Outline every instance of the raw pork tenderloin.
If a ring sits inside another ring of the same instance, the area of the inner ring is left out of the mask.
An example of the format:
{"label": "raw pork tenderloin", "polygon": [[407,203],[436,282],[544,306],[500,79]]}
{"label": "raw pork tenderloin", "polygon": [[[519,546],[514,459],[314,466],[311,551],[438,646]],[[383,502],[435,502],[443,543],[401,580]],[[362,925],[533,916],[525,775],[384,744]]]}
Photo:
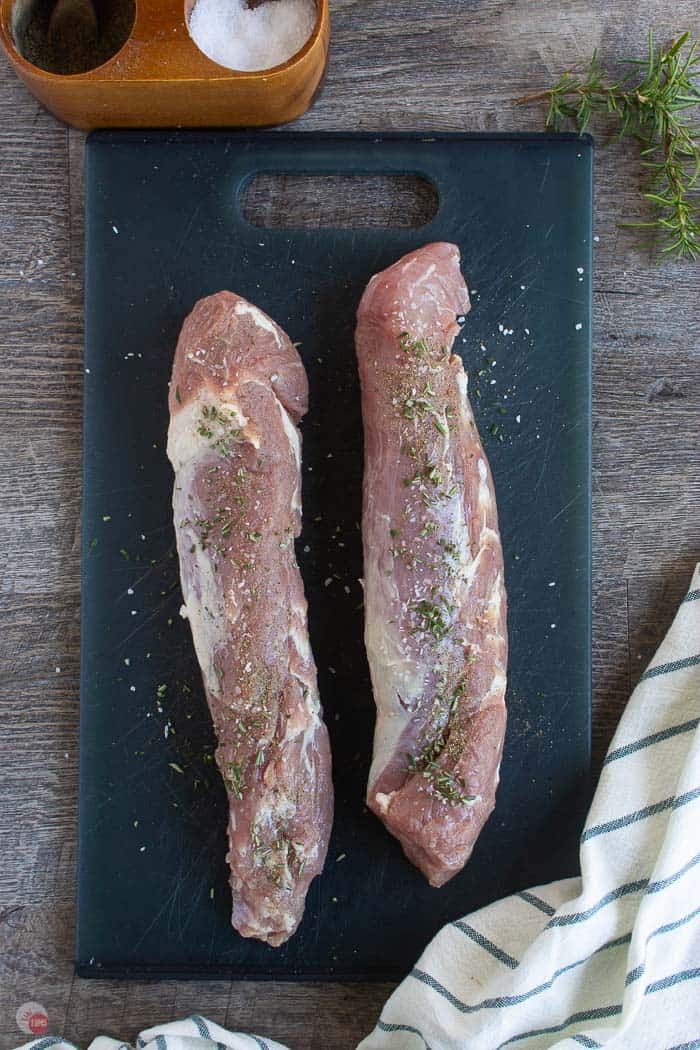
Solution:
{"label": "raw pork tenderloin", "polygon": [[222,292],[199,301],[184,324],[177,347],[171,385],[168,454],[175,471],[173,506],[184,600],[218,743],[216,759],[226,786],[230,810],[228,829],[234,928],[277,947],[293,934],[302,918],[309,883],[323,868],[332,820],[332,790],[329,740],[322,716],[307,628],[307,608],[293,544],[301,528],[301,441],[297,425],[307,409],[307,379],[300,357],[285,333],[262,311],[232,293]]}
{"label": "raw pork tenderloin", "polygon": [[468,312],[470,304],[456,246],[436,242],[406,256],[370,281],[358,309],[356,344],[361,382],[365,440],[363,527],[365,602],[365,638],[377,710],[373,760],[368,785],[368,804],[401,843],[406,854],[435,887],[443,884],[463,868],[495,803],[504,736],[507,641],[503,562],[492,479],[467,396],[467,379],[460,357],[450,352],[459,327],[455,318]]}

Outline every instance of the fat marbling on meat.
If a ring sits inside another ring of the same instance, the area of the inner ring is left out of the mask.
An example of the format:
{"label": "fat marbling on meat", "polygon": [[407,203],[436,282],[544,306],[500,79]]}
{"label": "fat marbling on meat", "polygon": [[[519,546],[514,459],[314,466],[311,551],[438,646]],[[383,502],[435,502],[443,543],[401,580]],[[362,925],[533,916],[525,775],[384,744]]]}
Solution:
{"label": "fat marbling on meat", "polygon": [[460,357],[450,351],[460,327],[456,320],[471,307],[456,245],[436,242],[412,253],[372,278],[359,305],[356,335],[365,435],[363,527],[366,644],[377,710],[373,760],[368,783],[368,804],[401,843],[408,858],[438,887],[463,868],[495,803],[504,736],[507,641],[503,563],[493,484],[467,395],[467,379]]}
{"label": "fat marbling on meat", "polygon": [[231,292],[222,292],[199,301],[185,322],[177,346],[169,396],[170,418],[168,454],[175,471],[173,506],[184,602],[183,613],[189,620],[218,744],[216,759],[227,789],[230,880],[233,900],[232,923],[241,934],[277,946],[291,937],[301,920],[309,883],[323,869],[332,819],[332,790],[329,739],[322,715],[307,628],[307,608],[293,544],[301,528],[301,441],[297,425],[307,409],[307,378],[299,355],[286,334],[262,311]]}

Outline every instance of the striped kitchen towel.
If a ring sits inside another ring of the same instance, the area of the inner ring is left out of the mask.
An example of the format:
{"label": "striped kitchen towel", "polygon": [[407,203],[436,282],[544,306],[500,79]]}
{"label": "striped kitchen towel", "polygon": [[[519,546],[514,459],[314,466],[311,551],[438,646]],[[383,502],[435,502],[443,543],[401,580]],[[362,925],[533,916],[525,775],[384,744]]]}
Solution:
{"label": "striped kitchen towel", "polygon": [[[194,1015],[187,1019],[156,1026],[141,1033],[136,1040],[136,1050],[288,1050],[284,1046],[272,1040],[249,1034],[228,1031],[215,1023],[198,1015]],[[45,1036],[27,1044],[20,1050],[77,1050],[74,1044],[59,1037]],[[99,1036],[90,1043],[88,1050],[134,1050],[130,1043],[106,1036]]]}
{"label": "striped kitchen towel", "polygon": [[535,888],[489,906],[442,929],[389,1000],[373,1033],[361,1043],[361,1050],[532,1050],[605,1047],[609,1050],[689,1050],[700,1047],[700,613],[700,565],[666,637],[630,699],[603,766],[600,781],[580,840],[581,877]]}
{"label": "striped kitchen towel", "polygon": [[[603,766],[600,780],[581,839],[581,877],[529,890],[489,906],[443,928],[387,1003],[375,1028],[357,1050],[533,1050],[604,1047],[613,1050],[700,1050],[700,565],[662,645],[631,697]],[[138,1050],[243,1050],[254,1047],[284,1050],[272,1040],[230,1033],[200,1017],[144,1031],[137,1042]],[[60,1039],[45,1038],[28,1045],[33,1050],[75,1050]],[[93,1042],[89,1050],[131,1050],[126,1044],[102,1037]]]}

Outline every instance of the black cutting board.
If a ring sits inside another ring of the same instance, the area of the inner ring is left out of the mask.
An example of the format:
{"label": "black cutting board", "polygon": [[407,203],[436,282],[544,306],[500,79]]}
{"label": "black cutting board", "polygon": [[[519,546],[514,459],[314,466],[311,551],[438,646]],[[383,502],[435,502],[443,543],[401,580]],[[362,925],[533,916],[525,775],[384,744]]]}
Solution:
{"label": "black cutting board", "polygon": [[[88,138],[81,723],[77,967],[82,976],[122,975],[388,979],[403,976],[440,925],[514,891],[576,872],[579,829],[588,799],[590,704],[590,398],[591,142],[571,136],[395,136],[100,132]],[[495,479],[505,555],[510,627],[509,724],[497,807],[466,869],[441,890],[431,889],[363,803],[375,711],[362,640],[360,516],[362,431],[353,341],[354,311],[368,278],[413,248],[437,238],[457,242],[475,303],[457,345],[469,372],[473,403]],[[303,926],[287,946],[275,949],[239,937],[229,925],[224,793],[211,759],[214,743],[187,623],[177,615],[181,602],[170,505],[172,476],[165,452],[168,378],[180,325],[197,299],[226,287],[262,306],[300,345],[310,384],[310,410],[304,422],[304,529],[297,551],[310,605],[310,631],[333,749],[337,810],[326,870],[311,886]],[[249,226],[239,212],[240,189],[253,172],[423,173],[441,197],[435,220],[421,229],[263,229]]]}

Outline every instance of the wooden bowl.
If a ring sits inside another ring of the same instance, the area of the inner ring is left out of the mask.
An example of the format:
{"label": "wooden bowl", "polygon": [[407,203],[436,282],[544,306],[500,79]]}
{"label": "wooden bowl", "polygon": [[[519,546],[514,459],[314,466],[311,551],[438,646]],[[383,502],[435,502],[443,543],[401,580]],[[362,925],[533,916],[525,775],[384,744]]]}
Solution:
{"label": "wooden bowl", "polygon": [[13,67],[31,92],[58,118],[85,130],[102,127],[241,126],[265,126],[291,121],[307,111],[324,74],[329,42],[329,0],[317,0],[318,14],[314,31],[302,49],[284,64],[259,72],[237,72],[222,67],[204,55],[191,38],[186,22],[195,0],[136,0],[136,14],[132,32],[120,51],[102,65],[83,74],[63,75],[46,72],[25,59],[16,47],[15,34],[23,0],[0,0],[0,40]]}

